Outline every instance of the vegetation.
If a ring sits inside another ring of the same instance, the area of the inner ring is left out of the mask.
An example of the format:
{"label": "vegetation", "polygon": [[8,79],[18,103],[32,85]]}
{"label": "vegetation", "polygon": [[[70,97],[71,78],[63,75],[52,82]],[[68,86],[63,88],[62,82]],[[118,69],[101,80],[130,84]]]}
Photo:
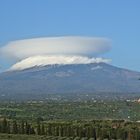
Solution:
{"label": "vegetation", "polygon": [[14,134],[0,134],[0,140],[53,140],[54,137],[41,136],[33,135],[28,135]]}
{"label": "vegetation", "polygon": [[101,101],[95,100],[93,101],[84,101],[80,102],[64,101],[31,101],[19,103],[15,102],[6,102],[0,103],[0,139],[5,140],[11,139],[16,140],[60,140],[101,140],[105,139],[109,140],[113,139],[128,140],[140,140],[140,122],[139,124],[140,116],[139,112],[140,108],[140,104],[138,102],[130,101]]}
{"label": "vegetation", "polygon": [[85,138],[88,139],[93,138],[94,140],[99,139],[110,139],[135,140],[139,140],[140,138],[140,124],[138,123],[131,122],[127,122],[123,120],[112,120],[114,121],[109,120],[103,121],[99,120],[87,121],[74,121],[68,122],[70,121],[62,122],[42,122],[38,121],[35,123],[31,123],[20,121],[22,122],[12,121],[8,120],[4,118],[0,123],[0,133],[13,134],[17,134],[36,135],[44,135],[48,137],[70,138],[77,139]]}
{"label": "vegetation", "polygon": [[14,102],[10,102],[0,103],[0,114],[2,118],[5,117],[9,119],[23,120],[26,121],[26,120],[35,121],[39,118],[39,119],[47,121],[52,120],[63,120],[67,121],[72,120],[86,120],[101,119],[99,120],[106,119],[122,119],[132,121],[139,121],[140,119],[140,115],[139,111],[140,109],[140,105],[138,102],[124,101],[100,101],[96,100],[94,101],[83,101],[79,102],[65,101],[31,101],[19,103]]}

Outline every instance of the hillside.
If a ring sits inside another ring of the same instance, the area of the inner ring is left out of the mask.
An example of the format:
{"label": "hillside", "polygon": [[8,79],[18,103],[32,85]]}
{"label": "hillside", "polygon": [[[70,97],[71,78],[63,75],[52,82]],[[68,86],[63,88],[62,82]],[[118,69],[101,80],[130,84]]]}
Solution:
{"label": "hillside", "polygon": [[139,95],[140,89],[140,73],[124,69],[119,68],[108,64],[102,63],[93,63],[91,64],[84,64],[62,65],[49,65],[41,67],[35,67],[23,70],[14,71],[10,71],[3,73],[0,74],[0,93],[2,97],[15,97],[15,95],[23,98],[31,96],[34,98],[35,97],[42,96],[50,94],[62,94],[66,95],[81,94],[88,94],[93,95],[96,93],[97,95],[101,93],[107,93],[111,96],[117,95],[127,96],[128,94],[132,96],[136,94]]}

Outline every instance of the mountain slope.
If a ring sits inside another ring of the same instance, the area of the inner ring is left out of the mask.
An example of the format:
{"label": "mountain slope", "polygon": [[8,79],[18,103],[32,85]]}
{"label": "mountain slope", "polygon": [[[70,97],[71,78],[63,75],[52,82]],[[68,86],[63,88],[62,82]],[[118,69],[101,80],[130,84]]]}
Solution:
{"label": "mountain slope", "polygon": [[75,93],[85,94],[90,93],[88,94],[106,93],[110,93],[110,96],[112,96],[116,93],[120,93],[124,95],[126,95],[129,93],[133,94],[134,93],[140,93],[140,73],[124,69],[119,68],[103,63],[94,63],[90,64],[83,64],[61,65],[49,65],[41,67],[36,67],[24,70],[16,71],[11,71],[0,74],[0,94],[3,96],[12,96],[19,95],[23,97],[27,95],[32,95],[34,96],[40,94],[44,95],[51,94],[57,94],[62,93],[67,95],[68,94],[77,94]]}

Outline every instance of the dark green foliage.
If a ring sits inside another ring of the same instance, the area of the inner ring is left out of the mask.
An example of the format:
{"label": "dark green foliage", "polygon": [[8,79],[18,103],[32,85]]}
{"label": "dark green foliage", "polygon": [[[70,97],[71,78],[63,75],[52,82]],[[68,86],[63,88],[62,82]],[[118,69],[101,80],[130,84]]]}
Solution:
{"label": "dark green foliage", "polygon": [[58,120],[63,120],[67,121],[72,120],[80,120],[103,119],[122,120],[126,120],[135,121],[140,120],[140,114],[139,112],[140,108],[140,104],[136,102],[122,101],[100,101],[97,100],[93,101],[88,101],[82,102],[84,101],[79,102],[63,101],[53,101],[43,102],[31,101],[27,103],[13,103],[15,102],[9,103],[0,103],[0,113],[3,119],[5,117],[9,119],[16,120],[20,120],[27,121],[25,120],[32,121],[38,121],[43,122],[41,121]]}
{"label": "dark green foliage", "polygon": [[45,128],[43,123],[41,126],[41,135],[45,135]]}
{"label": "dark green foliage", "polygon": [[6,118],[4,118],[1,125],[2,126],[1,129],[2,133],[7,133],[7,129],[8,125],[7,127],[7,122]]}
{"label": "dark green foliage", "polygon": [[37,124],[37,134],[40,135],[41,135],[41,128],[40,121],[38,121]]}
{"label": "dark green foliage", "polygon": [[23,120],[21,123],[21,134],[25,134],[25,125]]}
{"label": "dark green foliage", "polygon": [[15,121],[13,121],[12,133],[14,134],[18,134],[18,129],[17,122]]}
{"label": "dark green foliage", "polygon": [[74,121],[58,122],[54,121],[50,122],[41,122],[41,124],[38,120],[35,124],[35,122],[32,124],[27,122],[19,121],[18,122],[14,120],[12,123],[5,118],[4,119],[0,121],[0,127],[1,125],[0,133],[4,133],[8,134],[13,133],[11,134],[16,134],[39,135],[43,135],[57,137],[67,137],[67,139],[71,139],[71,137],[76,139],[80,138],[85,139],[93,138],[94,140],[101,139],[113,139],[132,140],[139,140],[140,138],[140,127],[139,123],[133,122],[122,121],[118,120],[114,121],[109,120],[103,121],[99,120],[87,121]]}
{"label": "dark green foliage", "polygon": [[[61,102],[39,103],[11,103],[7,104],[7,110],[16,112],[14,117],[9,116],[9,112],[5,114],[5,118],[1,116],[0,123],[0,133],[12,134],[29,135],[29,136],[34,135],[42,137],[47,140],[51,139],[52,140],[60,139],[71,140],[75,139],[76,140],[94,140],[105,139],[112,140],[110,139],[132,140],[140,140],[140,123],[135,121],[130,121],[127,117],[127,120],[119,119],[113,119],[100,120],[100,117],[104,117],[105,113],[107,115],[111,114],[111,117],[115,115],[113,109],[122,113],[118,115],[126,116],[131,116],[130,118],[136,115],[137,119],[140,119],[139,112],[140,104],[136,102],[119,101],[121,102],[96,102],[84,102],[86,103],[80,102]],[[30,113],[33,109],[35,114],[26,114],[22,116],[23,112],[30,111]],[[98,111],[100,116],[98,120],[94,118],[97,114]],[[73,119],[69,120],[67,119],[71,116],[67,117],[66,115],[73,115]],[[51,120],[45,117],[46,114],[50,116]],[[93,119],[88,118],[92,113],[93,115]],[[76,113],[80,115],[75,117]],[[43,111],[48,108],[45,113]],[[80,119],[75,119],[79,117]],[[128,112],[126,111],[128,108]],[[74,113],[75,115],[71,114]],[[119,117],[122,118],[124,117]]]}
{"label": "dark green foliage", "polygon": [[29,125],[26,121],[25,128],[26,134],[29,134],[27,135],[31,134],[31,128],[30,123]]}

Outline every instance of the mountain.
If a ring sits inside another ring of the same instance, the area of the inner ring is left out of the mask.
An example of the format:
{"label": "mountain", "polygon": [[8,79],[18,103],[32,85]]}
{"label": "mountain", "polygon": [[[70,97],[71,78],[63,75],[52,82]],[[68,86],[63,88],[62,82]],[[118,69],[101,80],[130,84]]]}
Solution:
{"label": "mountain", "polygon": [[89,64],[80,64],[58,65],[52,65],[42,66],[33,67],[28,69],[12,71],[8,71],[0,74],[0,96],[3,98],[9,97],[8,98],[25,98],[45,97],[45,95],[55,94],[72,95],[80,94],[84,95],[85,94],[96,95],[100,94],[105,95],[105,93],[112,97],[116,95],[120,96],[120,95],[124,96],[131,95],[129,96],[139,95],[140,91],[140,72],[131,71],[126,69],[119,68],[105,63],[93,63]]}

